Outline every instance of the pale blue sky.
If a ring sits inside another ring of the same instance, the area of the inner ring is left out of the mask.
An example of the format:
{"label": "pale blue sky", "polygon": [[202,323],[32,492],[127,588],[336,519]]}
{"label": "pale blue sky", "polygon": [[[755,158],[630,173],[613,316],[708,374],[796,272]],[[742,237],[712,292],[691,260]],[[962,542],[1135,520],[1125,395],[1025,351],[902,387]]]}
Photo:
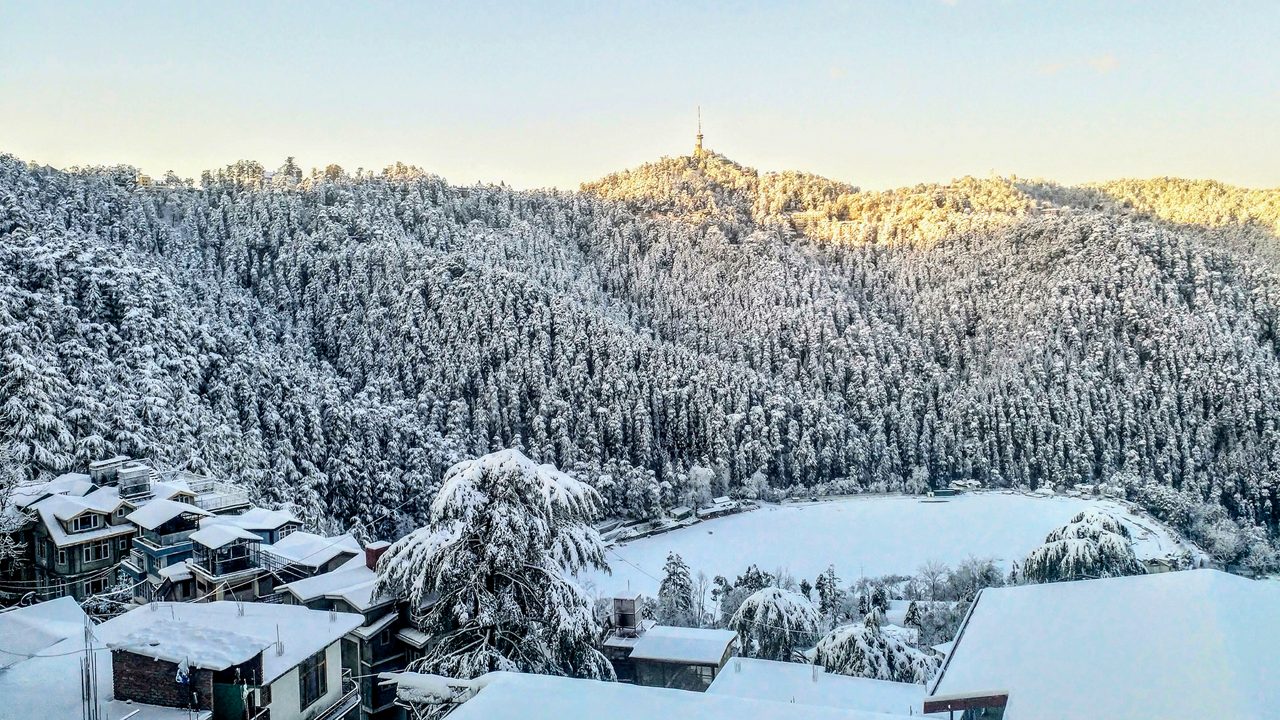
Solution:
{"label": "pale blue sky", "polygon": [[0,1],[0,151],[55,165],[125,162],[157,175],[170,167],[186,177],[246,157],[274,167],[291,154],[306,168],[330,163],[378,169],[396,160],[423,166],[456,182],[504,180],[514,185],[575,187],[578,182],[664,155],[689,152],[696,105],[702,104],[708,146],[760,169],[805,169],[873,188],[994,172],[1075,182],[1129,176],[1175,175],[1216,178],[1249,186],[1280,186],[1280,2],[1082,2],[922,0],[844,3],[561,2],[337,3],[77,3]]}

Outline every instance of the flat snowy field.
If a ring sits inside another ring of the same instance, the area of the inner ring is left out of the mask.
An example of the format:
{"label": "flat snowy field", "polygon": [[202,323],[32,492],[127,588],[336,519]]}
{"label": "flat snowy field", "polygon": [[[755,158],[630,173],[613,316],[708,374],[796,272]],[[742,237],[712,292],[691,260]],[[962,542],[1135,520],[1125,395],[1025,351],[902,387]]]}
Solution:
{"label": "flat snowy field", "polygon": [[830,564],[846,584],[862,575],[913,574],[925,561],[936,560],[953,566],[970,556],[994,558],[1004,569],[1043,542],[1045,535],[1087,507],[1100,507],[1124,521],[1135,536],[1135,550],[1140,558],[1158,557],[1184,546],[1173,533],[1153,519],[1133,515],[1123,504],[1109,500],[1062,497],[1039,497],[1003,492],[979,492],[925,502],[917,496],[871,496],[781,505],[763,505],[757,510],[698,523],[690,527],[614,546],[607,553],[613,575],[595,574],[582,579],[588,590],[603,596],[627,587],[655,596],[665,560],[670,550],[680,554],[695,574],[701,570],[710,578],[720,574],[731,580],[753,563],[769,573],[783,568],[795,577],[812,580]]}

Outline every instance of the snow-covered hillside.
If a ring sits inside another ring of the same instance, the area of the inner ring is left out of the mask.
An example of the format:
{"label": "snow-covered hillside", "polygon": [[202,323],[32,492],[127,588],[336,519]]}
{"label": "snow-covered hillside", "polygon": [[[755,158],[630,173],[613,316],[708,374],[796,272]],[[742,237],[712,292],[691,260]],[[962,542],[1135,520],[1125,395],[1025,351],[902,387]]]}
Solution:
{"label": "snow-covered hillside", "polygon": [[820,502],[777,505],[767,504],[752,512],[706,521],[686,528],[612,547],[608,554],[613,576],[598,574],[582,579],[601,596],[626,586],[655,596],[666,556],[671,550],[681,555],[693,571],[732,578],[752,563],[769,572],[782,568],[797,578],[812,579],[832,564],[839,576],[848,580],[893,573],[910,574],[929,559],[953,565],[970,556],[993,558],[1005,569],[1044,541],[1045,535],[1087,507],[1100,507],[1123,520],[1133,535],[1136,554],[1145,560],[1181,550],[1186,545],[1162,524],[1148,517],[1135,515],[1123,504],[1110,500],[1058,497],[1038,497],[1012,493],[984,492],[925,502],[915,496],[868,496]]}

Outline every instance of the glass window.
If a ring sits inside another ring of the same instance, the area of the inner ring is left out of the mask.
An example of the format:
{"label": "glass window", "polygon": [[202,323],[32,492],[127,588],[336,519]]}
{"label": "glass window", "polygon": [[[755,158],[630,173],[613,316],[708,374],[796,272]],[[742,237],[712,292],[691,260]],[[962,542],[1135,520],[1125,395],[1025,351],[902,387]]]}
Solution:
{"label": "glass window", "polygon": [[325,650],[322,650],[303,661],[299,667],[299,710],[303,711],[327,693],[327,678]]}
{"label": "glass window", "polygon": [[65,565],[67,562],[66,550],[59,549],[57,555],[57,564],[61,565]]}

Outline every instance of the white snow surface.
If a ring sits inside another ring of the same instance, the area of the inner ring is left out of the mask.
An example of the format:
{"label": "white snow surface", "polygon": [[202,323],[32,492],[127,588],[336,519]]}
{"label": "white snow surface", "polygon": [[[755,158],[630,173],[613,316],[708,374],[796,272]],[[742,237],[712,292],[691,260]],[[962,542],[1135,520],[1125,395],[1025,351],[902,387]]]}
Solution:
{"label": "white snow surface", "polygon": [[216,549],[238,540],[260,541],[261,537],[257,534],[243,528],[231,525],[216,524],[207,527],[203,527],[191,534],[190,539],[194,542],[212,549]]}
{"label": "white snow surface", "polygon": [[190,514],[209,517],[214,514],[193,505],[172,500],[158,498],[151,501],[127,515],[126,519],[138,526],[148,530],[154,530],[165,523],[181,515]]}
{"label": "white snow surface", "polygon": [[768,573],[782,568],[798,578],[814,578],[831,564],[847,584],[862,575],[912,574],[926,561],[937,560],[953,566],[970,556],[994,558],[1004,569],[1044,542],[1047,534],[1087,508],[1098,507],[1120,518],[1133,534],[1135,551],[1140,559],[1158,557],[1185,547],[1170,530],[1151,518],[1136,516],[1123,504],[1110,500],[1060,496],[1037,497],[1009,492],[965,493],[942,501],[922,502],[915,496],[869,496],[783,505],[763,504],[760,509],[715,519],[609,548],[607,555],[613,574],[589,573],[580,580],[599,591],[626,585],[655,598],[667,553],[678,552],[694,573],[701,571],[711,578],[720,574],[731,580],[753,563]]}
{"label": "white snow surface", "polygon": [[1276,648],[1280,646],[1280,586],[1208,569],[983,590],[930,694],[943,696],[1003,689],[1010,693],[1005,717],[1018,720],[1082,718],[1189,720],[1205,718],[1274,718],[1280,715],[1280,682],[1276,682]]}
{"label": "white snow surface", "polygon": [[87,616],[72,597],[62,597],[53,600],[0,613],[0,647],[5,651],[0,654],[0,672],[5,669],[66,639],[82,636]]}
{"label": "white snow surface", "polygon": [[926,689],[924,685],[894,682],[827,673],[823,668],[805,664],[746,658],[733,658],[717,676],[706,692],[710,694],[805,705],[904,715],[921,714]]}
{"label": "white snow surface", "polygon": [[[733,697],[726,695],[552,676],[501,672],[488,674],[472,682],[481,685],[476,695],[449,714],[449,720],[797,720],[892,720],[908,717],[809,705],[798,713],[796,704]],[[428,685],[423,690],[439,692],[438,686]]]}
{"label": "white snow surface", "polygon": [[734,631],[705,628],[692,628],[665,626],[654,626],[646,631],[636,642],[630,657],[636,659],[706,665],[718,665],[729,647],[738,636]]}

